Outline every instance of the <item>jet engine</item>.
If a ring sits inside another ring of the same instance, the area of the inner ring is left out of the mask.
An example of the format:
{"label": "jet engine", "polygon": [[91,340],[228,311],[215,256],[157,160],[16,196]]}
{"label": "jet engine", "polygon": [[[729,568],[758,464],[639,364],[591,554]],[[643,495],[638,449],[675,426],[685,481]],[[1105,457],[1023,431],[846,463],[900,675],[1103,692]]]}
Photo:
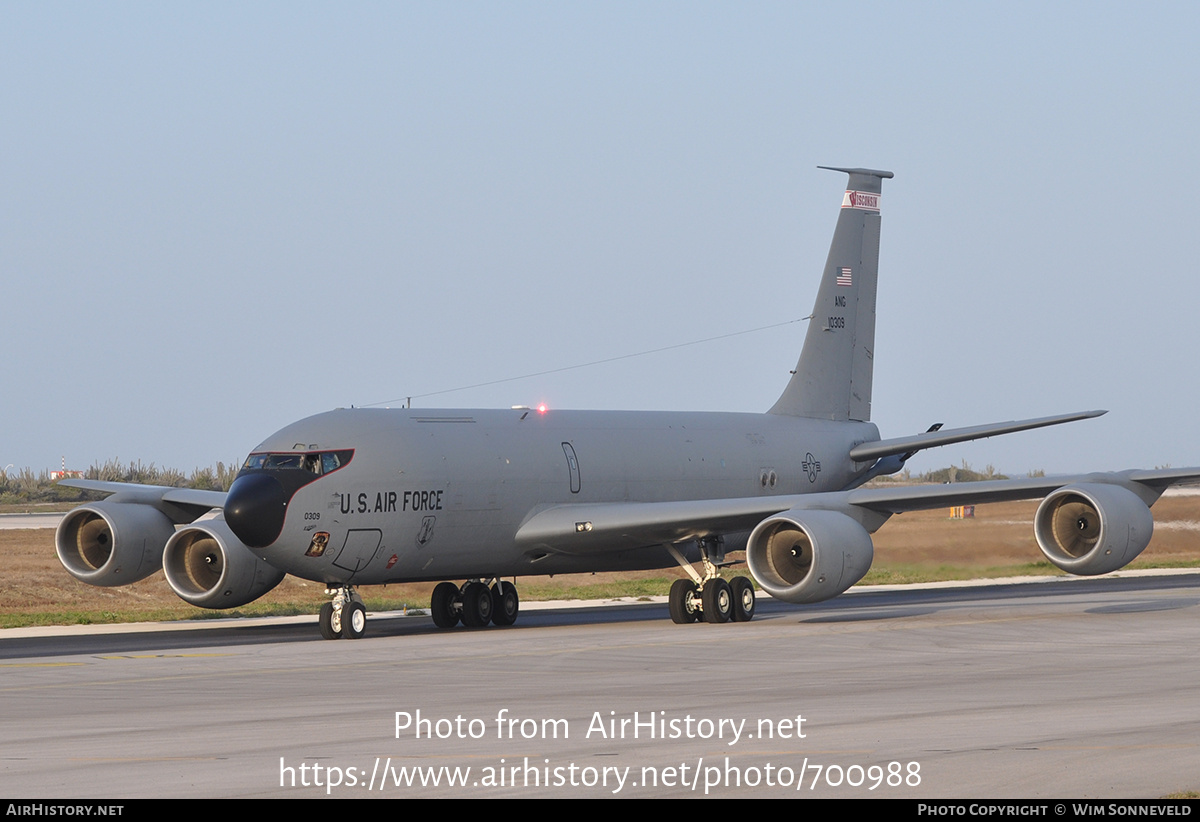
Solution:
{"label": "jet engine", "polygon": [[866,574],[873,560],[873,544],[867,530],[847,515],[834,511],[792,509],[765,519],[751,533],[747,546],[747,562],[756,582],[773,597],[796,604],[824,601],[841,594]]}
{"label": "jet engine", "polygon": [[163,547],[176,531],[168,517],[155,507],[137,503],[102,501],[77,507],[66,515],[57,528],[55,538],[57,556],[68,572],[78,580],[94,586],[110,587],[134,583],[151,575],[161,567]]}
{"label": "jet engine", "polygon": [[1048,560],[1061,569],[1075,575],[1095,575],[1107,573],[1123,567],[1136,558],[1149,543],[1153,529],[1153,518],[1147,505],[1131,491],[1118,485],[1096,484],[1078,484],[1061,487],[1043,500],[1035,514],[1035,535],[1041,549]]}
{"label": "jet engine", "polygon": [[254,555],[251,550],[236,538],[222,518],[196,522],[176,532],[167,543],[162,558],[165,576],[175,593],[193,606],[214,609],[238,607],[254,600],[271,590],[283,579],[286,573]]}

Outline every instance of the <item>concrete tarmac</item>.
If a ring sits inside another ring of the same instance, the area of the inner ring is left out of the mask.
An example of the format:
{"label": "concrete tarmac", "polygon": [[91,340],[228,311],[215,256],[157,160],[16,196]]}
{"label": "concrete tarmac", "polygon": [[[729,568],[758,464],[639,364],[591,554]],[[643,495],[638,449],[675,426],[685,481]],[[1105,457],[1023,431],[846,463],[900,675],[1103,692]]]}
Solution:
{"label": "concrete tarmac", "polygon": [[0,794],[43,797],[274,797],[741,796],[958,798],[1153,797],[1200,787],[1200,574],[857,592],[818,606],[798,607],[765,601],[751,624],[676,626],[662,604],[526,611],[512,629],[438,631],[427,617],[371,620],[364,640],[320,641],[312,619],[271,624],[249,621],[202,630],[35,635],[28,630],[0,632],[0,702],[5,744],[0,766]]}

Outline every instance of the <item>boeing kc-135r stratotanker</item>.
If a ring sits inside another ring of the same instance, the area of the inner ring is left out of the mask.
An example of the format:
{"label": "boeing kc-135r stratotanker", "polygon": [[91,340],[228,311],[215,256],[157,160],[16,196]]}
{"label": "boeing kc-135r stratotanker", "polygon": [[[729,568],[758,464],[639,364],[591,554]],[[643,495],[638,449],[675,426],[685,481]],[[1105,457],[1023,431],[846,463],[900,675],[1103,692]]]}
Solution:
{"label": "boeing kc-135r stratotanker", "polygon": [[227,493],[69,479],[63,484],[112,494],[102,502],[81,505],[64,518],[56,534],[57,553],[70,574],[91,585],[112,586],[136,582],[162,567],[173,590],[190,604],[215,609],[238,607],[270,591],[287,574],[325,583],[334,598],[320,609],[320,629],[325,638],[362,637],[367,617],[356,585],[443,580],[432,591],[432,618],[439,627],[511,625],[519,614],[518,590],[505,577],[682,566],[690,576],[671,586],[668,609],[675,623],[749,621],[755,613],[755,586],[743,575],[726,582],[717,573],[731,551],[745,548],[750,575],[773,598],[807,604],[838,596],[866,574],[874,557],[871,536],[895,512],[1044,496],[1033,527],[1041,550],[1054,565],[1073,574],[1102,574],[1124,567],[1148,545],[1154,525],[1149,507],[1174,482],[1200,476],[1200,469],[1139,471],[938,486],[861,488],[872,477],[897,471],[919,449],[1099,416],[1095,411],[926,433],[883,441],[870,419],[882,181],[893,173],[853,167],[849,179],[799,362],[778,401],[765,414],[508,410],[337,409],[282,428],[253,450]]}

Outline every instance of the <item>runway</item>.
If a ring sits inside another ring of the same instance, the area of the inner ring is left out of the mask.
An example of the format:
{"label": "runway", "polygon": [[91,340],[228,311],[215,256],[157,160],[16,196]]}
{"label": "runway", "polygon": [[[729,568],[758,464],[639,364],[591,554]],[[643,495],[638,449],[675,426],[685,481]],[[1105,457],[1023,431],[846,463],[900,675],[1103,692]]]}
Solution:
{"label": "runway", "polygon": [[671,796],[744,796],[956,798],[1155,797],[1200,786],[1200,573],[1169,576],[1072,580],[1052,583],[858,593],[806,609],[766,601],[751,624],[675,626],[668,621],[665,604],[528,612],[510,629],[437,631],[428,618],[375,619],[361,641],[320,641],[313,624],[51,637],[0,637],[0,691],[5,749],[0,769],[0,792],[12,796],[66,797]]}
{"label": "runway", "polygon": [[47,529],[56,528],[64,516],[62,512],[52,512],[50,513],[30,513],[0,514],[0,530],[41,529]]}

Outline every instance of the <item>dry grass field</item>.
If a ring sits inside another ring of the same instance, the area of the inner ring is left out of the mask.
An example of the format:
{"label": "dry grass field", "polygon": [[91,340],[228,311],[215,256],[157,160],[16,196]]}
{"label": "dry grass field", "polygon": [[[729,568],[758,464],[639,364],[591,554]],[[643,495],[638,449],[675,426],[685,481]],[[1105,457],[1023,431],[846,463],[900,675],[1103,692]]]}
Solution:
{"label": "dry grass field", "polygon": [[[977,506],[974,519],[951,520],[948,508],[894,516],[874,537],[876,552],[874,567],[866,582],[874,583],[1059,573],[1043,560],[1032,535],[1032,522],[1036,501]],[[134,585],[107,589],[82,585],[67,574],[54,556],[53,530],[0,530],[0,548],[6,580],[0,591],[0,628],[17,625],[174,619],[227,615],[187,606],[172,593],[160,572]],[[1167,495],[1154,506],[1155,534],[1150,545],[1133,567],[1200,565],[1200,494]],[[683,573],[669,569],[637,573],[561,575],[557,577],[526,577],[519,581],[523,599],[666,595],[670,581]],[[270,594],[236,613],[314,613],[325,598],[323,585],[289,577]],[[371,610],[427,606],[432,583],[362,587],[361,592]]]}

